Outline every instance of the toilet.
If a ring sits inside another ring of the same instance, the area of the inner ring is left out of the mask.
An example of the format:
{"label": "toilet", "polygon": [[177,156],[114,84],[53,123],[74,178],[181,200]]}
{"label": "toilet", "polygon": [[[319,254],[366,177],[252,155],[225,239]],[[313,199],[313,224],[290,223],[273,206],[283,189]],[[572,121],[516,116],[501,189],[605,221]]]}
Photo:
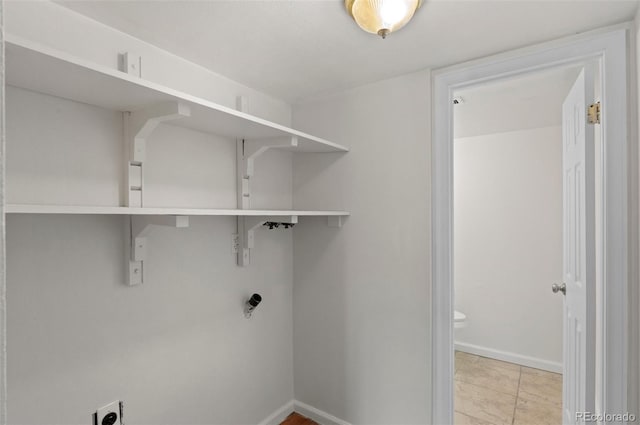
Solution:
{"label": "toilet", "polygon": [[456,310],[454,312],[454,328],[456,329],[463,328],[467,326],[466,319],[466,315],[463,313]]}

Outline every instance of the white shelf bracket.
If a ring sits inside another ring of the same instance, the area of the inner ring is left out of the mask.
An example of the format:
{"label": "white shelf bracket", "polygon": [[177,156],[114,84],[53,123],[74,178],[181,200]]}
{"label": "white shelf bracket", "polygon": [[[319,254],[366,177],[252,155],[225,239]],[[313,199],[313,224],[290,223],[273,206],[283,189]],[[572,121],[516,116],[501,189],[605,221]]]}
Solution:
{"label": "white shelf bracket", "polygon": [[188,105],[178,102],[166,102],[143,110],[125,113],[125,134],[128,151],[127,156],[127,187],[126,206],[133,207],[144,207],[144,165],[146,154],[146,142],[150,135],[160,123],[190,116],[191,112]]}
{"label": "white shelf bracket", "polygon": [[248,100],[246,97],[242,96],[237,96],[236,99],[236,108],[239,112],[248,113]]}
{"label": "white shelf bracket", "polygon": [[278,149],[294,147],[298,147],[298,140],[297,136],[284,137],[255,140],[237,140],[237,174],[238,206],[239,209],[247,209],[251,208],[251,193],[250,182],[254,172],[254,164],[256,159],[270,149]]}
{"label": "white shelf bracket", "polygon": [[298,216],[288,216],[268,217],[264,216],[260,217],[244,216],[239,216],[237,219],[238,233],[240,240],[240,246],[237,255],[237,265],[244,268],[250,264],[250,252],[253,248],[255,243],[255,232],[267,222],[272,222],[292,224],[296,224],[298,221]]}
{"label": "white shelf bracket", "polygon": [[179,228],[185,228],[189,227],[189,216],[129,216],[129,277],[128,281],[129,285],[136,285],[144,283],[144,264],[147,254],[147,237],[155,226],[165,226]]}
{"label": "white shelf bracket", "polygon": [[119,55],[120,66],[120,70],[126,73],[137,77],[142,78],[142,58],[139,54],[132,52],[126,52]]}
{"label": "white shelf bracket", "polygon": [[327,223],[328,227],[339,228],[341,228],[343,223],[343,217],[341,216],[328,216],[327,219]]}

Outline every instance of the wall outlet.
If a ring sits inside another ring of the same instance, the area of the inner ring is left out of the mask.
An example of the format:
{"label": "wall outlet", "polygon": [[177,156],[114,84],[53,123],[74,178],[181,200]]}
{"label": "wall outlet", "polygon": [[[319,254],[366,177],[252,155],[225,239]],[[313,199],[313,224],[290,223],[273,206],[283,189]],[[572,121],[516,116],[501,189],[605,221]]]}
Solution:
{"label": "wall outlet", "polygon": [[232,252],[233,254],[237,254],[239,252],[239,248],[240,242],[239,234],[232,234]]}
{"label": "wall outlet", "polygon": [[123,401],[115,401],[111,403],[98,409],[94,414],[94,420],[93,425],[124,425],[123,416]]}

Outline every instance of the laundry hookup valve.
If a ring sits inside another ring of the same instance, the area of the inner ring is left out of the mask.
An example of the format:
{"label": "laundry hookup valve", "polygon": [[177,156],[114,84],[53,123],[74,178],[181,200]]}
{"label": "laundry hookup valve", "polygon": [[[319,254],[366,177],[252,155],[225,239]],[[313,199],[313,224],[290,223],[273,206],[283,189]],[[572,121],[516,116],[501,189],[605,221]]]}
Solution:
{"label": "laundry hookup valve", "polygon": [[244,314],[246,318],[251,318],[253,312],[255,308],[259,305],[262,300],[262,298],[260,294],[254,293],[245,303]]}

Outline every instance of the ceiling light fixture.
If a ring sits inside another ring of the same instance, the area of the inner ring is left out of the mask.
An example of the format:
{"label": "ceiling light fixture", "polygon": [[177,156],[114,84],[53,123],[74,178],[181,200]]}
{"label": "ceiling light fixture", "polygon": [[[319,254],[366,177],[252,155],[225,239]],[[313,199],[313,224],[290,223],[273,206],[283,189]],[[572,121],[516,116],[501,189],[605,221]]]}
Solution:
{"label": "ceiling light fixture", "polygon": [[423,0],[345,0],[345,6],[348,12],[360,27],[367,32],[379,35],[384,39],[392,32],[399,30],[409,22],[417,9],[421,6]]}

